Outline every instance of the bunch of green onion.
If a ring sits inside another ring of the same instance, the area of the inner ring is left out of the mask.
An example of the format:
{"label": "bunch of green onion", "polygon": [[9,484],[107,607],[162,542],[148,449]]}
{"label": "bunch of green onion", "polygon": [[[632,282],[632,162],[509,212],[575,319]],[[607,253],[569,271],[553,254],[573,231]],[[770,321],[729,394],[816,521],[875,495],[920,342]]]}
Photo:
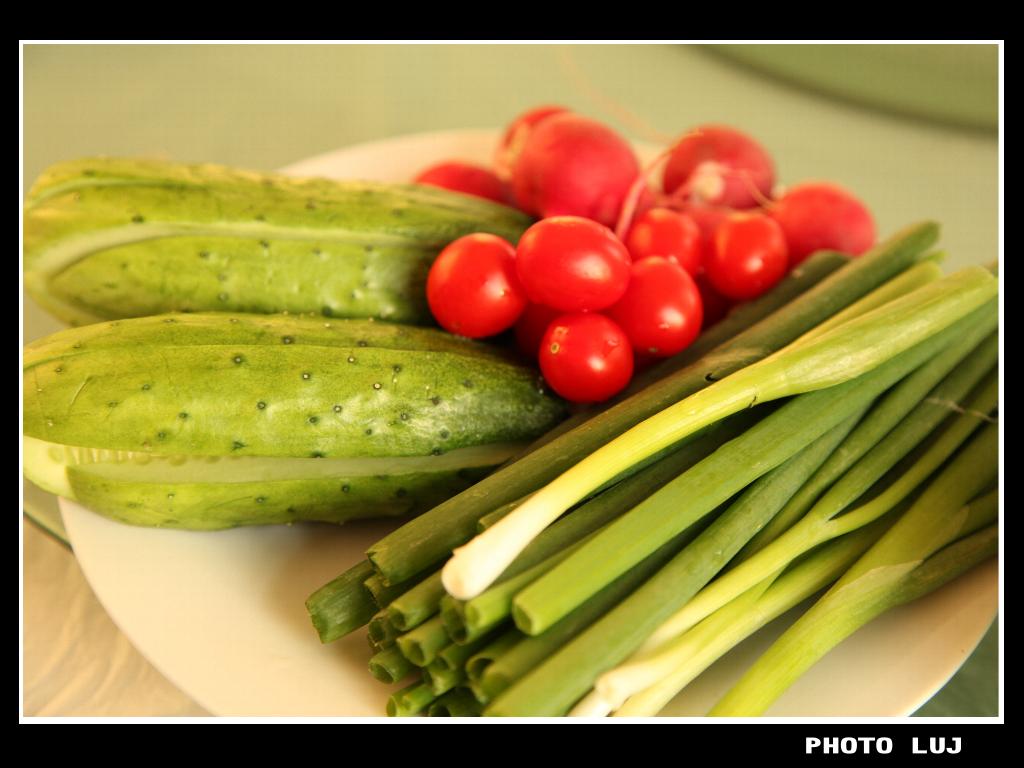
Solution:
{"label": "bunch of green onion", "polygon": [[654,715],[700,672],[764,624],[834,583],[710,713],[717,715],[759,714],[828,649],[880,612],[929,592],[992,554],[996,545],[997,280],[986,270],[973,267],[943,278],[931,249],[938,227],[927,222],[903,231],[855,261],[827,252],[812,258],[773,291],[734,313],[608,408],[573,418],[480,483],[397,530],[369,549],[368,558],[313,594],[306,604],[323,643],[368,624],[371,674],[386,683],[406,683],[388,700],[388,715]]}

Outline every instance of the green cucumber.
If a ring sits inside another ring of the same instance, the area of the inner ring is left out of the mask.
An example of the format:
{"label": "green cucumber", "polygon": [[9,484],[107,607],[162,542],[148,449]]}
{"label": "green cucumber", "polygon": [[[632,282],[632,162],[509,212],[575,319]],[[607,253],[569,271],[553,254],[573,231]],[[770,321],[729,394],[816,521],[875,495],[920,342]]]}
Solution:
{"label": "green cucumber", "polygon": [[427,509],[477,480],[563,416],[563,404],[543,391],[536,372],[512,362],[489,347],[433,330],[362,321],[272,316],[189,314],[115,321],[61,332],[29,345],[23,358],[25,476],[45,489],[79,501],[101,513],[129,523],[202,529],[303,520],[343,521],[357,517],[410,514]]}
{"label": "green cucumber", "polygon": [[333,317],[377,318],[423,325],[431,320],[425,299],[425,278],[434,257],[449,242],[471,232],[490,232],[516,242],[531,220],[514,209],[464,195],[425,186],[293,178],[211,165],[186,165],[154,160],[94,158],[59,164],[48,169],[29,192],[24,215],[25,283],[32,297],[55,315],[72,324],[177,311],[313,312]]}

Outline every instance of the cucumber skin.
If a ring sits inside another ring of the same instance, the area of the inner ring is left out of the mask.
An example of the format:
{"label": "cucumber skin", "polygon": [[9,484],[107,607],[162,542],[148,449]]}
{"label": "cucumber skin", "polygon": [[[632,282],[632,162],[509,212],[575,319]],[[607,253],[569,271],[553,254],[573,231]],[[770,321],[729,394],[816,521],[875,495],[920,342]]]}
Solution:
{"label": "cucumber skin", "polygon": [[213,165],[189,165],[152,160],[91,158],[53,165],[37,181],[27,198],[24,212],[25,282],[31,295],[52,313],[72,324],[173,311],[315,312],[340,317],[375,317],[401,322],[430,323],[422,286],[431,262],[445,244],[472,232],[490,232],[515,242],[532,220],[512,208],[444,190],[416,185],[292,178]]}
{"label": "cucumber skin", "polygon": [[[354,457],[425,456],[465,447],[517,441],[540,434],[564,415],[564,404],[540,390],[536,372],[511,362],[484,345],[432,330],[370,322],[311,318],[209,314],[130,319],[64,331],[28,346],[24,359],[24,434],[50,443],[185,456]],[[359,517],[414,514],[431,507],[480,479],[486,467],[426,471],[390,477],[367,476],[214,483],[160,483],[113,480],[83,465],[66,470],[76,500],[110,517],[135,524],[203,529],[304,520],[342,521]]]}
{"label": "cucumber skin", "polygon": [[246,525],[286,524],[301,521],[320,521],[338,524],[362,518],[408,516],[418,514],[463,490],[484,476],[492,468],[467,468],[430,473],[426,472],[395,476],[372,476],[299,479],[264,482],[169,484],[114,481],[80,467],[69,467],[68,478],[76,500],[93,511],[120,522],[142,526],[194,530],[216,530]]}
{"label": "cucumber skin", "polygon": [[341,457],[425,456],[465,447],[517,441],[541,434],[563,415],[563,403],[543,393],[536,371],[504,360],[481,344],[460,340],[438,331],[348,320],[210,314],[131,319],[61,332],[27,347],[24,366],[24,434],[64,445],[188,456]]}

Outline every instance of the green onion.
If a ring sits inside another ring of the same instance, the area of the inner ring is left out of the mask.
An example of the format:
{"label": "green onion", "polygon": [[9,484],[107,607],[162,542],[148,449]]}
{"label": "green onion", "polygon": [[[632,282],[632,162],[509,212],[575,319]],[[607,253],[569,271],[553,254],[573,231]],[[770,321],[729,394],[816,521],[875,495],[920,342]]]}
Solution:
{"label": "green onion", "polygon": [[428,708],[428,717],[474,717],[480,714],[482,707],[471,692],[465,688],[457,688],[442,696]]}
{"label": "green onion", "polygon": [[477,522],[477,533],[481,532],[494,524],[515,509],[527,497],[523,497],[502,505],[492,512],[481,517]]}
{"label": "green onion", "polygon": [[703,521],[683,532],[632,569],[611,583],[541,635],[524,637],[494,661],[485,669],[479,686],[489,699],[494,699],[553,655],[626,597],[661,568],[706,527]]}
{"label": "green onion", "polygon": [[429,684],[418,681],[391,695],[386,705],[386,712],[389,717],[404,717],[417,715],[431,704],[437,697]]}
{"label": "green onion", "polygon": [[990,273],[980,267],[964,269],[954,275],[928,284],[818,337],[778,352],[717,382],[652,417],[605,445],[530,497],[512,513],[456,551],[441,572],[446,591],[459,599],[468,599],[482,592],[535,536],[573,504],[616,475],[700,429],[756,403],[839,385],[869,372],[946,329],[996,295],[997,283]]}
{"label": "green onion", "polygon": [[388,620],[386,612],[380,611],[370,619],[368,626],[368,637],[371,643],[371,646],[378,650],[388,648],[394,644],[399,634],[398,630]]}
{"label": "green onion", "polygon": [[[672,609],[687,600],[721,569],[756,529],[777,512],[851,430],[860,415],[858,411],[751,486],[691,544],[684,549],[627,599],[616,606],[585,632],[493,702],[487,712],[505,715],[561,715],[589,688],[600,673],[619,662],[632,652]],[[856,397],[847,400],[857,403]]]}
{"label": "green onion", "polygon": [[794,346],[818,337],[849,321],[878,308],[919,288],[942,277],[942,269],[933,261],[924,261],[909,268],[868,294],[848,306],[812,329],[793,342]]}
{"label": "green onion", "polygon": [[400,583],[446,558],[453,548],[473,538],[477,519],[501,505],[525,496],[551,480],[596,449],[653,414],[706,386],[711,379],[721,378],[775,351],[914,263],[937,239],[938,227],[930,222],[906,229],[840,269],[796,299],[689,366],[656,383],[531,452],[522,459],[495,472],[476,485],[413,520],[372,546],[367,556],[389,583]]}
{"label": "green onion", "polygon": [[439,659],[435,660],[422,669],[423,680],[435,695],[441,695],[451,690],[465,681],[465,673],[463,668],[453,669]]}
{"label": "green onion", "polygon": [[637,659],[602,676],[595,687],[602,701],[618,716],[651,716],[656,714],[681,690],[710,665],[756,631],[836,580],[893,522],[889,515],[870,525],[827,543],[789,567],[780,575],[766,580],[723,607],[656,653]]}
{"label": "green onion", "polygon": [[439,652],[437,661],[443,664],[453,671],[464,670],[469,659],[484,648],[496,638],[495,634],[480,637],[469,643],[461,644],[452,643]]}
{"label": "green onion", "polygon": [[596,534],[592,533],[583,539],[567,546],[536,565],[497,584],[469,601],[458,601],[448,596],[443,599],[441,613],[446,629],[455,642],[465,643],[473,640],[505,620],[512,614],[513,599],[515,595],[568,557]]}
{"label": "green onion", "polygon": [[[966,414],[949,416],[946,407],[925,401],[842,477],[796,525],[751,558],[738,564],[702,591],[654,632],[644,646],[647,651],[676,636],[820,543],[853,530],[885,514],[910,494],[953,454],[978,426],[978,417]],[[880,493],[853,510],[840,514],[926,437],[945,416],[946,426],[898,477]],[[970,410],[986,413],[996,406],[998,399],[996,372],[991,372],[967,405]],[[963,366],[949,376],[934,392],[946,392],[963,387],[977,373]]]}
{"label": "green onion", "polygon": [[516,630],[510,629],[502,633],[489,644],[469,658],[465,665],[467,676],[471,684],[481,680],[490,664],[503,655],[522,639],[523,635]]}
{"label": "green onion", "polygon": [[384,683],[393,684],[403,679],[413,672],[415,668],[396,647],[392,646],[377,653],[370,659],[369,670],[376,679]]}
{"label": "green onion", "polygon": [[[995,551],[996,536],[990,531],[942,551],[945,546],[995,520],[998,508],[991,493],[981,499],[973,511],[967,502],[992,483],[997,474],[998,452],[998,426],[988,425],[960,451],[903,516],[818,602],[781,636],[709,713],[716,716],[751,716],[763,713],[790,685],[840,641],[886,610],[934,589]],[[939,551],[940,559],[933,564],[928,561]],[[930,566],[915,577],[922,564]]]}
{"label": "green onion", "polygon": [[371,576],[364,581],[364,588],[369,592],[379,609],[385,609],[395,598],[408,591],[413,585],[408,583],[404,583],[392,586],[385,585],[380,575],[374,572]]}
{"label": "green onion", "polygon": [[967,331],[947,349],[909,376],[884,397],[843,444],[786,506],[739,554],[741,561],[753,555],[788,529],[807,512],[825,490],[907,416],[941,380],[958,366],[963,372],[956,379],[960,384],[952,382],[934,396],[957,399],[966,395],[968,391],[995,362],[998,355],[998,337],[993,333],[986,341],[982,342],[995,328],[998,318],[994,303],[983,320]]}
{"label": "green onion", "polygon": [[[537,565],[600,527],[662,486],[685,469],[691,466],[747,427],[759,416],[755,413],[744,413],[724,422],[686,442],[652,464],[587,501],[542,532],[503,573],[499,583]],[[388,617],[399,629],[410,630],[436,613],[445,594],[440,572],[436,572],[392,602],[388,609]],[[462,624],[461,607],[448,600],[447,629],[455,641],[462,642],[477,636],[486,628],[481,624],[469,628]],[[510,614],[506,612],[493,618],[499,620]]]}
{"label": "green onion", "polygon": [[411,631],[399,636],[396,641],[398,647],[404,656],[416,666],[425,667],[434,661],[438,653],[451,642],[445,630],[440,615],[432,619],[420,625]]}
{"label": "green onion", "polygon": [[329,643],[366,624],[377,611],[377,607],[371,596],[364,587],[364,582],[374,574],[373,566],[368,561],[361,561],[354,566],[312,594],[305,603],[308,612],[322,643]]}

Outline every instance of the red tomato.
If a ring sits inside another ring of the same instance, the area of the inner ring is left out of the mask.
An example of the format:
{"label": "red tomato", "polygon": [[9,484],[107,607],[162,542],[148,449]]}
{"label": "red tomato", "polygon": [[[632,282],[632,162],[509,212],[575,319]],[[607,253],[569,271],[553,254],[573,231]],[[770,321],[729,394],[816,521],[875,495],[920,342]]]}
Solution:
{"label": "red tomato", "polygon": [[521,352],[532,360],[536,359],[543,336],[551,322],[562,313],[558,310],[539,304],[529,304],[518,320],[515,327],[515,334],[518,346]]}
{"label": "red tomato", "polygon": [[706,329],[717,323],[727,315],[733,304],[730,300],[718,292],[708,281],[706,274],[701,274],[694,279],[700,293],[703,311],[703,320],[702,327]]}
{"label": "red tomato", "polygon": [[628,250],[610,229],[589,219],[572,216],[547,218],[531,226],[520,239],[516,253],[516,267],[522,284],[530,300],[565,312],[596,311],[612,305],[622,297],[628,285],[631,260]]}
{"label": "red tomato", "polygon": [[651,208],[636,218],[626,238],[625,243],[634,261],[650,256],[664,256],[674,261],[692,276],[698,274],[700,267],[701,243],[701,232],[696,222],[688,216],[666,208]]}
{"label": "red tomato", "polygon": [[702,324],[702,303],[699,291],[692,277],[674,261],[661,256],[651,256],[634,262],[628,289],[621,300],[608,310],[609,316],[623,329],[634,349],[652,355],[663,357],[676,354],[691,344],[699,335]]}
{"label": "red tomato", "polygon": [[509,203],[508,191],[504,184],[493,172],[483,167],[463,162],[454,161],[442,163],[429,167],[416,176],[415,183],[434,186],[491,200],[505,205]]}
{"label": "red tomato", "polygon": [[714,236],[719,225],[735,212],[733,209],[699,204],[688,204],[680,211],[691,218],[697,225],[700,231],[701,243],[700,257],[702,271],[705,264],[710,259],[714,249]]}
{"label": "red tomato", "polygon": [[516,322],[526,305],[526,296],[518,279],[515,267],[515,249],[510,243],[495,235],[480,233],[465,236],[449,244],[434,261],[427,278],[427,299],[432,312],[439,324],[449,332],[472,338],[491,336],[509,328]]}
{"label": "red tomato", "polygon": [[786,273],[788,266],[786,241],[781,227],[769,217],[758,213],[738,213],[732,215],[719,225],[714,238],[715,248],[705,267],[707,277],[716,290],[729,298],[742,301],[755,298],[774,286]]}
{"label": "red tomato", "polygon": [[554,391],[566,399],[578,403],[602,402],[620,391],[630,382],[633,371],[633,352],[626,335],[616,323],[603,315],[594,313],[577,313],[560,316],[550,324],[543,338],[539,354],[539,363],[545,378]]}
{"label": "red tomato", "polygon": [[495,170],[499,178],[505,181],[511,180],[515,164],[521,152],[532,129],[543,120],[554,115],[568,112],[567,108],[551,105],[545,105],[530,110],[520,115],[506,128],[495,154],[494,161]]}

